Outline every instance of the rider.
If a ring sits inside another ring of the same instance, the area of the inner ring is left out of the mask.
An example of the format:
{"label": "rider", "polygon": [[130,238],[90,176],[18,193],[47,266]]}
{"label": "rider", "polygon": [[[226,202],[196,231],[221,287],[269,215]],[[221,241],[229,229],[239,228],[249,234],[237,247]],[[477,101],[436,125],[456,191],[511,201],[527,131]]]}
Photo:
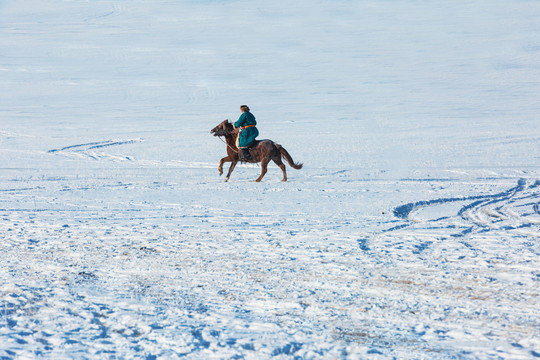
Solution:
{"label": "rider", "polygon": [[259,134],[259,133],[256,127],[256,121],[254,116],[247,105],[241,105],[240,109],[242,113],[239,118],[234,124],[234,128],[240,128],[239,136],[237,141],[237,145],[240,150],[243,150],[239,154],[241,161],[246,161],[251,159],[251,156],[249,152],[248,148]]}

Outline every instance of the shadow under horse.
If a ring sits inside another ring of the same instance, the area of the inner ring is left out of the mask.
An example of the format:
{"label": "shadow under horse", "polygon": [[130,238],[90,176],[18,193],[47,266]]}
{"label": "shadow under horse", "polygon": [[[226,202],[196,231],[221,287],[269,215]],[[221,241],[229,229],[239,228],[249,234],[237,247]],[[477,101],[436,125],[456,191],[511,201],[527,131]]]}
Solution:
{"label": "shadow under horse", "polygon": [[[245,162],[252,163],[261,163],[261,174],[255,181],[259,183],[266,173],[268,164],[271,160],[279,166],[283,173],[283,177],[282,181],[287,181],[286,168],[281,159],[285,158],[291,167],[298,170],[302,168],[303,164],[299,163],[295,163],[290,155],[281,145],[277,144],[270,140],[255,140],[249,148],[251,159]],[[224,137],[227,145],[227,156],[221,159],[218,168],[219,174],[223,175],[223,164],[226,162],[232,162],[224,181],[228,181],[232,172],[239,161],[239,150],[235,143],[239,133],[239,129],[235,129],[232,123],[227,120],[225,120],[211,130],[211,134],[220,137]]]}

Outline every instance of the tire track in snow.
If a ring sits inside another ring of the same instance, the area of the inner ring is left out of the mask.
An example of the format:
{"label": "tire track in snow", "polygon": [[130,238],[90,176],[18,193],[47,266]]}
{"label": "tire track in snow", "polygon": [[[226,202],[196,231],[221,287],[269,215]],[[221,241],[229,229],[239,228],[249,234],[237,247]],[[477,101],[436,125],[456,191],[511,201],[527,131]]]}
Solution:
{"label": "tire track in snow", "polygon": [[67,146],[59,149],[53,149],[47,152],[51,153],[59,152],[68,150],[73,151],[85,151],[93,149],[102,148],[107,147],[134,143],[144,141],[141,139],[133,139],[129,140],[118,140],[120,141],[111,140],[81,144]]}
{"label": "tire track in snow", "polygon": [[47,153],[69,155],[76,155],[90,158],[96,160],[109,159],[115,161],[130,161],[134,159],[129,156],[107,154],[103,152],[95,151],[95,150],[124,145],[138,143],[144,141],[143,139],[137,138],[136,139],[120,140],[110,140],[95,142],[71,145],[56,149],[50,149]]}
{"label": "tire track in snow", "polygon": [[476,259],[467,266],[477,266],[481,264],[488,266],[510,247],[519,249],[520,256],[514,261],[528,262],[539,255],[537,242],[530,240],[540,238],[540,217],[538,212],[540,196],[540,180],[530,180],[520,179],[515,186],[495,194],[440,198],[431,200],[412,202],[393,208],[394,217],[404,220],[389,222],[392,226],[371,235],[369,239],[358,241],[358,248],[378,261],[385,263],[406,263],[416,257],[438,266],[446,261],[462,263]]}
{"label": "tire track in snow", "polygon": [[412,218],[412,214],[420,210],[445,204],[463,202],[468,203],[459,209],[456,214],[425,221],[431,225],[438,224],[443,227],[450,228],[447,222],[459,218],[467,222],[464,230],[451,236],[462,237],[475,232],[487,232],[493,230],[513,230],[525,228],[540,224],[540,220],[534,219],[531,215],[538,214],[538,200],[540,196],[538,189],[540,184],[540,179],[529,185],[525,179],[520,179],[517,185],[505,191],[492,195],[485,195],[445,198],[409,203],[397,207],[392,211],[396,217],[408,221],[404,224],[399,224],[382,232],[391,232],[407,228],[415,224]]}

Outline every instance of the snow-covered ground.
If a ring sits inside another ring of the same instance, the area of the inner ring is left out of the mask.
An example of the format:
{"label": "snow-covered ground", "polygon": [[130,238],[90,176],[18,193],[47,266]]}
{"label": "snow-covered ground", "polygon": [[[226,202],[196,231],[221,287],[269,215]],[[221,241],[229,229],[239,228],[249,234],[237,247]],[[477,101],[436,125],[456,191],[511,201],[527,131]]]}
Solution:
{"label": "snow-covered ground", "polygon": [[[254,359],[410,359],[527,359],[540,357],[540,13],[539,1],[377,1],[328,0],[272,1],[108,1],[0,1],[0,359],[104,359],[129,358]],[[261,136],[281,143],[304,168],[298,172],[288,167],[289,182],[281,183],[281,170],[272,164],[262,183],[253,183],[261,168],[251,165],[238,166],[227,184],[216,170],[226,146],[208,131],[224,119],[236,120],[242,103],[248,104],[257,118]]]}

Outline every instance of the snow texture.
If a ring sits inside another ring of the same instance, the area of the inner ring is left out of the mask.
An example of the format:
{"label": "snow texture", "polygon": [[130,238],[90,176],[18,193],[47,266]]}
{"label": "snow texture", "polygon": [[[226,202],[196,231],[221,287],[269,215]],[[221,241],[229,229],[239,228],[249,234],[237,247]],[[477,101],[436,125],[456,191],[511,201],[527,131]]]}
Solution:
{"label": "snow texture", "polygon": [[[540,3],[536,1],[399,1],[395,0],[203,1],[113,1],[7,0],[0,3],[0,359],[174,359],[531,359],[540,357],[540,101]],[[272,164],[262,183],[253,183],[261,171],[257,165],[238,165],[227,184],[217,173],[218,160],[225,155],[225,145],[208,132],[225,118],[236,120],[244,103],[252,107],[262,137],[281,143],[304,168],[300,172],[287,166],[289,182],[281,183],[281,170]]]}

